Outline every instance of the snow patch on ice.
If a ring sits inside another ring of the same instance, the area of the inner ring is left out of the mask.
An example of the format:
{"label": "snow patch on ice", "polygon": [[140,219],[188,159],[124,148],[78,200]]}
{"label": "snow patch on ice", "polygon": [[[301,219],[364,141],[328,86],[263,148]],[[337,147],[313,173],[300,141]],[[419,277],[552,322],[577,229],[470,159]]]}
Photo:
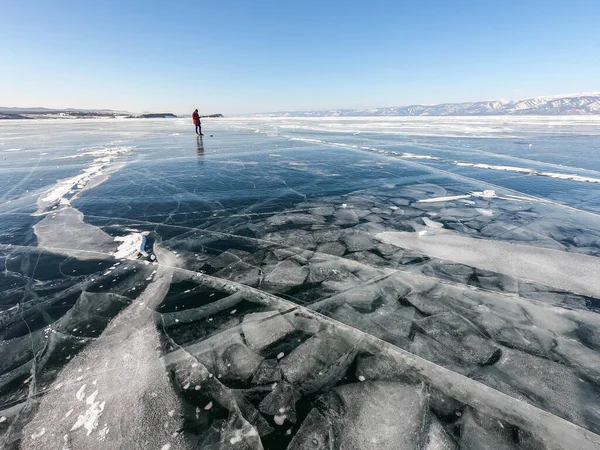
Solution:
{"label": "snow patch on ice", "polygon": [[403,153],[400,155],[402,158],[419,159],[438,160],[441,158],[437,157],[436,157],[428,155],[423,155],[408,153]]}
{"label": "snow patch on ice", "polygon": [[92,177],[96,176],[102,173],[103,165],[94,165],[84,170],[84,172],[78,175],[58,182],[41,200],[45,202],[58,202],[76,188],[81,189],[88,184]]}
{"label": "snow patch on ice", "polygon": [[486,190],[479,192],[480,191],[475,191],[470,194],[473,196],[487,198],[492,198],[497,197],[496,192],[493,190]]}
{"label": "snow patch on ice", "polygon": [[98,438],[100,441],[104,441],[109,431],[109,428],[106,423],[104,427],[104,428],[99,431],[98,434],[99,435]]}
{"label": "snow patch on ice", "polygon": [[[525,200],[529,201],[534,199],[527,197],[508,194],[502,196],[498,196],[495,190],[485,190],[483,191],[474,191],[467,194],[451,196],[436,197],[425,199],[420,199],[415,203],[429,203],[444,202],[456,200],[463,200],[469,204],[474,203],[467,200],[474,197],[477,198],[489,199],[510,200],[519,200],[517,201]],[[484,215],[488,215],[488,213],[482,211],[489,211],[482,209],[478,209],[479,212]]]}
{"label": "snow patch on ice", "polygon": [[570,174],[566,174],[547,172],[540,172],[539,175],[553,178],[583,182],[600,183],[600,178],[593,178]]}
{"label": "snow patch on ice", "polygon": [[532,174],[536,173],[536,171],[532,169],[509,166],[498,166],[479,163],[471,163],[461,162],[455,161],[454,164],[458,166],[468,167],[472,167],[486,169],[504,171],[510,171],[514,172]]}
{"label": "snow patch on ice", "polygon": [[80,401],[82,401],[85,397],[85,390],[87,385],[85,384],[83,385],[82,385],[76,394],[76,399]]}
{"label": "snow patch on ice", "polygon": [[77,420],[71,429],[71,431],[75,431],[83,426],[87,431],[88,437],[98,425],[98,421],[103,412],[105,406],[105,402],[100,403],[96,398],[98,394],[98,389],[86,399],[86,404],[90,406],[83,415],[79,415]]}
{"label": "snow patch on ice", "polygon": [[230,438],[229,442],[233,445],[242,442],[245,438],[257,436],[259,435],[254,427],[248,426],[250,427],[245,427],[241,429],[234,430],[234,436]]}
{"label": "snow patch on ice", "polygon": [[94,181],[106,175],[110,172],[110,165],[120,155],[131,151],[135,147],[115,147],[113,148],[104,148],[81,153],[77,155],[72,155],[64,158],[75,158],[88,155],[90,156],[99,156],[91,161],[88,167],[83,170],[80,174],[72,177],[57,181],[57,183],[40,197],[39,202],[38,214],[42,212],[47,208],[58,205],[62,206],[69,205],[69,201],[88,185]]}
{"label": "snow patch on ice", "polygon": [[283,414],[281,415],[275,415],[273,419],[276,424],[280,426],[283,425],[287,417],[287,415]]}
{"label": "snow patch on ice", "polygon": [[439,202],[443,202],[462,199],[466,199],[472,197],[470,196],[472,195],[468,194],[466,195],[448,196],[440,197],[436,197],[428,199],[422,199],[417,201],[417,203],[428,203]]}
{"label": "snow patch on ice", "polygon": [[114,255],[115,258],[124,259],[137,259],[138,255],[143,254],[141,255],[148,256],[144,249],[146,242],[146,236],[141,233],[134,233],[126,236],[118,236],[113,239],[117,242],[121,242]]}
{"label": "snow patch on ice", "polygon": [[596,183],[600,183],[600,178],[589,177],[573,174],[569,174],[550,172],[541,172],[535,169],[509,166],[499,166],[480,163],[471,163],[455,161],[451,163],[457,166],[477,168],[500,171],[506,171],[553,178],[582,182]]}
{"label": "snow patch on ice", "polygon": [[43,428],[37,433],[35,433],[31,435],[31,439],[34,440],[41,437],[45,434],[46,430],[47,429]]}

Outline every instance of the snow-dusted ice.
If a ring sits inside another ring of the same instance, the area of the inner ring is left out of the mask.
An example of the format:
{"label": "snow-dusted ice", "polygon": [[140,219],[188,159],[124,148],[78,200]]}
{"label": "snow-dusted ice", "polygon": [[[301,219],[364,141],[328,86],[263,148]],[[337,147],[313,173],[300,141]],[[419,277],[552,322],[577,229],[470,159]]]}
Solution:
{"label": "snow-dusted ice", "polygon": [[0,448],[55,449],[156,448],[161,449],[453,449],[457,448],[600,449],[600,119],[587,117],[387,118],[280,118],[207,120],[204,140],[196,139],[187,120],[64,120],[0,122]]}

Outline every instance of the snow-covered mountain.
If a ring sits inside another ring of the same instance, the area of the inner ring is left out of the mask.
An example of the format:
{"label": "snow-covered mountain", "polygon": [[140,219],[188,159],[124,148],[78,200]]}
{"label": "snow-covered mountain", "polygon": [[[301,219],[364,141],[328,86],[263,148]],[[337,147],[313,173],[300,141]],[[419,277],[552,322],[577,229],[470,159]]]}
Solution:
{"label": "snow-covered mountain", "polygon": [[416,105],[397,107],[389,107],[358,110],[347,109],[343,110],[309,111],[283,112],[262,114],[258,116],[323,117],[384,116],[467,116],[490,115],[585,115],[600,114],[600,93],[572,94],[571,95],[539,97],[515,101],[503,100],[457,103],[450,103],[434,105]]}

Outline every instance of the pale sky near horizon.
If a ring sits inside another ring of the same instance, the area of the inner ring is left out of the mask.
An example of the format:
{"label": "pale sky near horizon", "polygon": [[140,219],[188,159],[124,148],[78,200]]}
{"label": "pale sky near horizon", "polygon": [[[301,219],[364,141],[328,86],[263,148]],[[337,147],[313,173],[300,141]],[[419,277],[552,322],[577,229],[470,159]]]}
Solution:
{"label": "pale sky near horizon", "polygon": [[0,106],[67,108],[102,108],[131,111],[168,111],[182,114],[198,107],[202,113],[234,113],[343,108],[361,108],[500,99],[512,99],[600,90],[600,26],[600,0],[376,0],[366,1],[316,0],[290,1],[276,0],[166,1],[109,0],[101,1],[59,0],[0,1]]}

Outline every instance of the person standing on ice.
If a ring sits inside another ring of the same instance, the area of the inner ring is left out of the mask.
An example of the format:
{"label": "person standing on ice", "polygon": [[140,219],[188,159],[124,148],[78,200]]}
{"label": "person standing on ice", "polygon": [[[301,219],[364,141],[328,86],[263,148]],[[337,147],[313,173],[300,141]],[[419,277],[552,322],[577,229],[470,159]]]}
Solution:
{"label": "person standing on ice", "polygon": [[197,109],[196,108],[192,115],[193,122],[195,126],[197,136],[203,136],[202,132],[201,131],[201,126],[200,117]]}

